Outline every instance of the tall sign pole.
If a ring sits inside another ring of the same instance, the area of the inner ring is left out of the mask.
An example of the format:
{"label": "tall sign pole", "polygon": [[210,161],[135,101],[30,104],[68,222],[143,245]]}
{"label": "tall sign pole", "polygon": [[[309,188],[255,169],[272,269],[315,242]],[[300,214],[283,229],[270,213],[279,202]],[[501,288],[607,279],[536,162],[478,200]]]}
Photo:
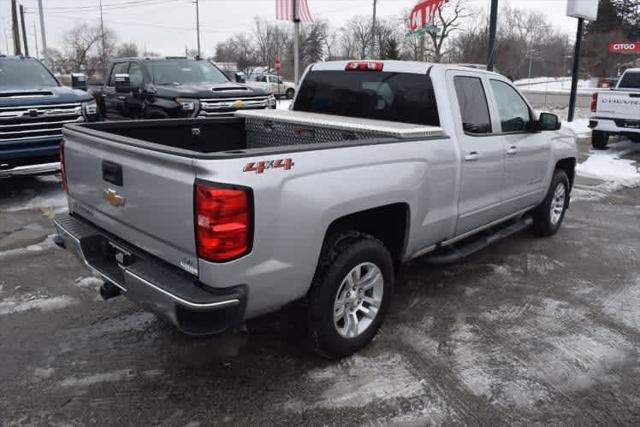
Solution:
{"label": "tall sign pole", "polygon": [[578,18],[578,22],[576,38],[574,49],[574,53],[572,73],[572,78],[569,104],[568,117],[568,121],[571,122],[574,120],[575,108],[577,93],[577,89],[579,74],[581,47],[581,43],[583,36],[584,18]]}
{"label": "tall sign pole", "polygon": [[12,0],[11,6],[12,18],[12,35],[14,47],[14,55],[22,55],[20,40],[19,30],[18,25],[18,20],[17,7],[16,0]]}
{"label": "tall sign pole", "polygon": [[19,7],[21,24],[23,41],[25,56],[29,56],[28,41],[27,37],[25,21],[24,14],[24,10],[23,5],[20,5]]}
{"label": "tall sign pole", "polygon": [[580,64],[581,46],[584,30],[584,20],[596,20],[598,15],[599,0],[567,0],[567,16],[578,18],[577,33],[574,48],[574,57],[572,73],[572,80],[569,104],[568,121],[572,122],[574,117],[578,83]]}
{"label": "tall sign pole", "polygon": [[370,58],[372,59],[376,57],[376,29],[377,7],[377,0],[373,0],[373,14],[371,35],[372,41],[371,51]]}
{"label": "tall sign pole", "polygon": [[42,42],[42,54],[45,64],[48,65],[47,48],[46,34],[45,29],[44,16],[42,4],[42,0],[38,0],[40,27]]}
{"label": "tall sign pole", "polygon": [[100,8],[100,16],[101,36],[102,52],[101,59],[102,65],[103,79],[106,79],[107,73],[107,62],[105,57],[106,53],[106,45],[104,27],[102,0],[100,0],[99,6]]}
{"label": "tall sign pole", "polygon": [[300,25],[299,4],[299,0],[293,0],[293,10],[294,32],[294,80],[296,85],[298,84],[300,75],[300,56],[299,52],[300,44]]}
{"label": "tall sign pole", "polygon": [[490,20],[489,35],[487,57],[487,71],[493,71],[495,62],[496,42],[497,25],[498,5],[498,0],[491,0],[491,11]]}

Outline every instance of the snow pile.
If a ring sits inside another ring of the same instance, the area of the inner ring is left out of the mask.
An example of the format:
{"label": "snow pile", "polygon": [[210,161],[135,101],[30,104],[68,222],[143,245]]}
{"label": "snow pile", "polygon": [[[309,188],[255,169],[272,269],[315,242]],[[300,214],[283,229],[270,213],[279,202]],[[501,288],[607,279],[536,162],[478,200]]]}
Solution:
{"label": "snow pile", "polygon": [[572,122],[563,121],[561,127],[571,129],[578,138],[589,138],[591,135],[591,129],[588,127],[589,121],[588,119],[579,119]]}
{"label": "snow pile", "polygon": [[33,295],[26,295],[20,298],[11,297],[0,301],[0,315],[5,315],[23,312],[32,310],[49,311],[65,308],[78,303],[76,299],[66,296],[48,297]]}
{"label": "snow pile", "polygon": [[9,249],[10,250],[0,251],[0,260],[11,257],[24,255],[29,254],[39,253],[50,249],[56,246],[52,238],[56,235],[51,235],[47,236],[47,238],[38,244],[31,245],[23,248]]}
{"label": "snow pile", "polygon": [[278,100],[277,103],[277,109],[287,110],[289,109],[291,104],[292,104],[292,100]]}
{"label": "snow pile", "polygon": [[640,146],[634,144],[629,141],[624,141],[619,143],[610,145],[610,149],[605,151],[592,151],[588,159],[577,166],[576,171],[579,176],[607,181],[614,183],[619,187],[633,187],[640,186],[640,174],[634,160],[620,158],[627,154],[635,152],[640,152]]}
{"label": "snow pile", "polygon": [[[529,90],[542,91],[550,93],[569,93],[571,88],[571,77],[536,77],[538,78],[516,80],[514,84],[522,90]],[[592,93],[596,88],[591,79],[578,80],[578,93]]]}

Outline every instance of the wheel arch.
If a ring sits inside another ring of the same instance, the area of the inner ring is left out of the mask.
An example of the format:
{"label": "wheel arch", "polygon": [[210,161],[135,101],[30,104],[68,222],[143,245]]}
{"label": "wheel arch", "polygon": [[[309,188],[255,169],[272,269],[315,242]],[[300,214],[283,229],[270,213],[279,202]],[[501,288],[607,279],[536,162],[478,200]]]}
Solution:
{"label": "wheel arch", "polygon": [[575,177],[575,170],[577,161],[575,157],[569,157],[558,160],[555,166],[555,170],[563,170],[567,175],[569,179],[570,187],[573,188]]}

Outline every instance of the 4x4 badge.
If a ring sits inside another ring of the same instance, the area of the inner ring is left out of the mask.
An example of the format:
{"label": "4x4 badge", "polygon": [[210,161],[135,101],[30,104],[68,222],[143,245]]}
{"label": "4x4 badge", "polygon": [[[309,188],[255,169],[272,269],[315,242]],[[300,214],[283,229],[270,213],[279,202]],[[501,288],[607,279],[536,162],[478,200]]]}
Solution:
{"label": "4x4 badge", "polygon": [[294,165],[293,159],[289,158],[288,159],[284,159],[265,161],[253,162],[247,163],[243,169],[243,172],[255,172],[258,174],[262,174],[265,170],[269,169],[273,169],[280,168],[286,170],[290,170]]}

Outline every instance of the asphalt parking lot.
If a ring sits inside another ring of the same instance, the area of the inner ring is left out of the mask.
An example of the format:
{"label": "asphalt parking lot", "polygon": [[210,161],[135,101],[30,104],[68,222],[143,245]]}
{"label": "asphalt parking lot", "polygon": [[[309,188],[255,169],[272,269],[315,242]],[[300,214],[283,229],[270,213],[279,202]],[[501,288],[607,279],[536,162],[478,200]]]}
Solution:
{"label": "asphalt parking lot", "polygon": [[[358,424],[370,425],[403,424],[640,424],[640,189],[608,185],[595,179],[579,179],[573,203],[561,231],[551,239],[540,239],[526,233],[501,242],[457,264],[435,268],[418,260],[401,269],[391,313],[375,342],[359,354],[336,363],[317,358],[305,350],[302,329],[295,312],[287,311],[250,322],[246,333],[223,339],[195,339],[181,336],[168,325],[120,298],[105,303],[97,298],[97,282],[70,254],[55,247],[48,236],[53,234],[49,217],[66,208],[56,177],[0,181],[0,425],[155,425]],[[624,158],[640,161],[640,150],[629,150]],[[589,156],[587,146],[582,144],[581,162]]]}

